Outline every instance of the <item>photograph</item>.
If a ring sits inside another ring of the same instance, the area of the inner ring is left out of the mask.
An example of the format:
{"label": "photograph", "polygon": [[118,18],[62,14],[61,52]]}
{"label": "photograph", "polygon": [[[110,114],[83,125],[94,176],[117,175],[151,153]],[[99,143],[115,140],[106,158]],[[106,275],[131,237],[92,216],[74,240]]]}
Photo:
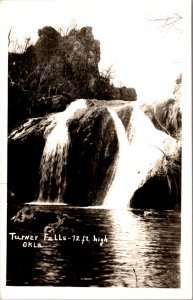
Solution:
{"label": "photograph", "polygon": [[1,299],[192,299],[192,222],[191,115],[192,111],[191,78],[191,0],[40,0],[5,0],[0,2],[0,26],[1,30],[0,63],[2,74],[0,83],[1,99],[1,159],[0,163],[1,233]]}

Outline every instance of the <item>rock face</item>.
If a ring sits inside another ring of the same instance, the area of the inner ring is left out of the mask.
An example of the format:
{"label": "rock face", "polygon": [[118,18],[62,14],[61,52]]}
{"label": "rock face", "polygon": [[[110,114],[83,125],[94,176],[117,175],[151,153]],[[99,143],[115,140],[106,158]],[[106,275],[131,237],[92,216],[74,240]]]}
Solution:
{"label": "rock face", "polygon": [[182,120],[182,116],[180,108],[180,102],[179,100],[171,99],[167,99],[169,100],[165,100],[154,102],[150,104],[143,104],[141,107],[144,112],[151,120],[157,129],[164,131],[164,132],[178,140],[181,140]]}
{"label": "rock face", "polygon": [[57,90],[57,94],[66,93],[73,95],[73,97],[81,97],[87,93],[91,93],[87,97],[92,96],[95,89],[96,82],[99,78],[98,64],[100,60],[100,45],[99,41],[94,39],[91,27],[84,27],[80,30],[72,29],[69,34],[63,37],[53,28],[47,26],[40,30],[39,31],[39,38],[35,46],[35,52],[37,60],[37,65],[41,67],[45,67],[45,71],[41,75],[40,79],[42,86],[48,81],[49,83],[49,89],[45,90],[45,96],[53,95]]}
{"label": "rock face", "polygon": [[101,205],[111,208],[139,207],[148,208],[174,208],[180,201],[180,142],[164,132],[156,129],[151,121],[138,106],[137,103],[128,103],[124,101],[107,101],[79,99],[69,104],[64,111],[37,118],[30,119],[12,132],[9,137],[9,152],[8,179],[10,195],[15,195],[15,201],[24,202],[36,201],[40,202],[63,203],[80,206]]}
{"label": "rock face", "polygon": [[[84,98],[88,99],[92,98],[109,100],[112,99],[122,99],[128,101],[132,101],[137,99],[136,91],[132,88],[122,87],[118,88],[111,84],[109,74],[100,74],[98,65],[100,60],[100,42],[94,38],[91,27],[84,27],[80,29],[73,28],[68,34],[62,35],[52,27],[46,26],[38,31],[39,37],[35,45],[28,46],[23,53],[9,53],[9,131],[20,124],[26,117],[32,117],[41,116],[43,112],[57,112],[53,97],[59,97],[62,103],[58,105],[60,111],[61,107],[78,98]],[[21,113],[17,115],[16,111]],[[41,110],[38,109],[41,105]]]}

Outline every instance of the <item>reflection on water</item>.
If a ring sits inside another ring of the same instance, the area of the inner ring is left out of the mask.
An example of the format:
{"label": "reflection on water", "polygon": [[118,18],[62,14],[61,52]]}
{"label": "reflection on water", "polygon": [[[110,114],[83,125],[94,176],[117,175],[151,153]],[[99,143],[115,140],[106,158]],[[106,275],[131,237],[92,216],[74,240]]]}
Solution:
{"label": "reflection on water", "polygon": [[[24,285],[69,286],[86,287],[90,286],[109,287],[114,286],[147,288],[145,287],[162,288],[180,288],[180,214],[172,211],[156,212],[152,211],[130,210],[86,209],[54,206],[46,208],[61,211],[74,219],[70,226],[66,227],[62,232],[52,235],[48,232],[45,240],[45,236],[43,230],[39,231],[30,231],[20,224],[19,228],[12,224],[8,224],[8,233],[13,232],[22,235],[38,235],[37,242],[41,244],[42,248],[26,247],[22,246],[23,241],[13,239],[12,241],[8,234],[8,244],[7,285]],[[48,240],[52,236],[55,240]]]}

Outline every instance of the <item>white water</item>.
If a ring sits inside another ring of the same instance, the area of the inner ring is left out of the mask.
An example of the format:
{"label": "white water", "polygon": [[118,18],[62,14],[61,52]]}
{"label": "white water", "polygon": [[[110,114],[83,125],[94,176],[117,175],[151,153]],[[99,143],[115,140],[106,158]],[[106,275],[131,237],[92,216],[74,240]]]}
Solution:
{"label": "white water", "polygon": [[130,206],[130,201],[135,191],[144,184],[147,179],[155,174],[161,167],[164,154],[169,155],[168,151],[172,150],[173,151],[176,144],[175,140],[164,133],[156,129],[150,121],[138,107],[134,107],[129,125],[128,134],[121,120],[117,114],[117,112],[112,109],[108,108],[109,113],[114,121],[116,131],[118,139],[118,147],[119,147],[114,169],[113,175],[109,183],[110,185],[104,200],[103,205],[112,208],[125,208]]}
{"label": "white water", "polygon": [[40,187],[38,199],[38,202],[49,202],[53,201],[51,196],[51,192],[53,188],[53,182],[55,185],[56,193],[56,197],[54,200],[55,203],[59,203],[62,202],[62,197],[65,191],[66,185],[66,171],[68,151],[70,141],[67,123],[70,118],[72,118],[75,112],[81,109],[86,109],[87,107],[86,103],[84,99],[80,99],[70,104],[66,110],[60,113],[55,114],[52,122],[47,130],[55,124],[54,128],[51,131],[48,135],[47,138],[40,164]]}
{"label": "white water", "polygon": [[[139,188],[152,176],[161,168],[164,156],[173,153],[176,149],[176,141],[164,133],[156,129],[148,117],[137,107],[133,105],[134,107],[127,130],[123,124],[117,113],[120,108],[107,108],[114,122],[118,140],[118,151],[112,176],[109,180],[109,185],[103,204],[103,208],[126,208],[130,205],[130,201],[135,191]],[[68,150],[70,141],[68,127],[68,120],[73,117],[78,110],[87,108],[86,101],[81,98],[71,104],[65,111],[54,115],[51,123],[47,128],[44,134],[46,141],[40,165],[40,187],[38,199],[38,203],[52,203],[59,204],[63,202],[63,196],[65,192],[66,184],[66,169],[68,157]],[[55,193],[53,200],[53,191]]]}

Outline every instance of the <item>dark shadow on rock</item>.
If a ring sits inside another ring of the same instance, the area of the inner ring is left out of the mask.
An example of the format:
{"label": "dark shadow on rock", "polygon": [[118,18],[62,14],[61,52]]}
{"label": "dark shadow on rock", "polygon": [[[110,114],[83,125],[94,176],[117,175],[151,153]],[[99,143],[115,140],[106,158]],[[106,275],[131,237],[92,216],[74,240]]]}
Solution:
{"label": "dark shadow on rock", "polygon": [[[175,209],[180,207],[181,200],[181,196],[178,190],[177,191],[176,183],[172,182],[172,186],[170,186],[166,177],[162,177],[154,176],[147,180],[147,182],[140,188],[135,192],[131,200],[131,207],[133,208],[146,209],[155,209],[159,210],[168,209]],[[179,181],[178,184],[180,184]]]}

